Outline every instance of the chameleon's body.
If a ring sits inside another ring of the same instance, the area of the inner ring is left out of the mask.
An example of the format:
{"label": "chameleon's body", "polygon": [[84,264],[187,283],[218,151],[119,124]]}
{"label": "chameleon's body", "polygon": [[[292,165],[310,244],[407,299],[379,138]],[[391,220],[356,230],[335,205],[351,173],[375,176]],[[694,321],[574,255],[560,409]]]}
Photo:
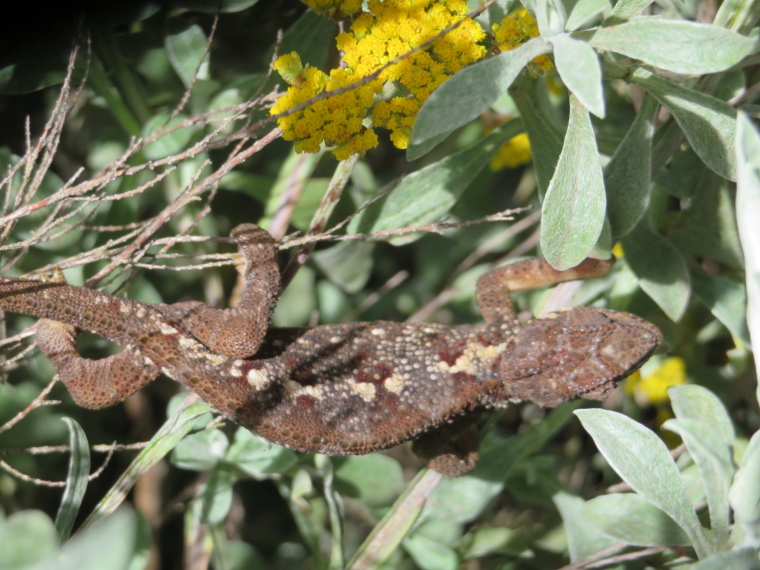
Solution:
{"label": "chameleon's body", "polygon": [[[661,343],[661,332],[635,315],[580,306],[517,326],[508,291],[607,272],[609,263],[589,260],[575,273],[558,273],[536,259],[493,270],[479,280],[477,296],[486,324],[454,327],[435,324],[378,322],[326,325],[305,329],[277,329],[267,326],[280,286],[273,239],[265,232],[250,224],[232,230],[245,259],[246,290],[237,308],[219,311],[197,302],[155,306],[123,299],[85,288],[16,278],[0,278],[0,308],[43,318],[38,330],[39,344],[58,371],[78,404],[96,409],[117,403],[155,378],[161,371],[188,387],[224,415],[266,439],[300,451],[331,454],[360,454],[386,448],[464,420],[486,407],[505,405],[508,401],[531,400],[548,407],[579,397],[602,398],[617,382],[639,367]],[[85,360],[75,351],[75,326],[107,338],[125,348],[121,353],[99,361]],[[421,450],[435,468],[453,476],[472,467],[452,466],[440,450]]]}

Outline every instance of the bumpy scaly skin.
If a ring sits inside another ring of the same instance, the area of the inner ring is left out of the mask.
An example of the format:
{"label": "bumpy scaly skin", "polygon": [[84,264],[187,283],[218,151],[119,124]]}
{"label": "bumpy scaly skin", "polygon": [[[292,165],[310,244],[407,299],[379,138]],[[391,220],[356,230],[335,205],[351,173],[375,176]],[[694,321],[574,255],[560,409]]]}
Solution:
{"label": "bumpy scaly skin", "polygon": [[[153,305],[126,300],[86,288],[16,278],[0,278],[0,309],[42,317],[38,330],[39,346],[51,360],[78,404],[95,409],[117,403],[155,378],[160,371],[182,383],[230,419],[266,439],[300,451],[341,455],[369,453],[418,437],[415,451],[446,475],[457,476],[473,468],[476,455],[468,428],[485,408],[527,399],[549,407],[580,397],[602,399],[618,381],[637,369],[662,342],[657,327],[631,314],[577,306],[518,326],[508,292],[583,277],[604,275],[610,262],[588,260],[570,272],[557,272],[541,260],[530,260],[492,270],[479,280],[476,298],[487,323],[474,326],[377,322],[325,325],[307,329],[270,329],[268,325],[279,287],[275,242],[268,233],[249,223],[232,231],[245,260],[246,291],[236,309],[215,310],[200,302]],[[90,331],[123,346],[123,352],[96,362],[78,356],[74,342],[76,328]]]}

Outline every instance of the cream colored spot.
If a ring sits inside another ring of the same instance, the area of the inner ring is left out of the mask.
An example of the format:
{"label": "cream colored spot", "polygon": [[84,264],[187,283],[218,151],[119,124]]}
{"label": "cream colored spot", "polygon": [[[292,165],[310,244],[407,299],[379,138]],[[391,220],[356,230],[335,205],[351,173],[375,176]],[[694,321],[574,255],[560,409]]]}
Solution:
{"label": "cream colored spot", "polygon": [[351,379],[347,381],[350,386],[364,401],[369,402],[373,400],[376,396],[376,388],[373,384],[366,382],[357,382]]}
{"label": "cream colored spot", "polygon": [[342,338],[338,336],[334,336],[329,339],[329,342],[334,344],[339,343],[342,341]]}
{"label": "cream colored spot", "polygon": [[384,329],[380,328],[376,328],[371,330],[371,334],[372,334],[376,336],[383,336],[387,333],[386,332]]}
{"label": "cream colored spot", "polygon": [[269,379],[263,371],[255,369],[250,369],[246,377],[248,383],[252,386],[257,389],[263,389],[269,383]]}
{"label": "cream colored spot", "polygon": [[473,374],[500,355],[506,347],[505,343],[492,346],[484,346],[478,343],[472,343],[467,345],[462,355],[457,359],[453,365],[449,365],[443,361],[438,362],[437,366],[440,371],[450,374],[453,374],[461,372]]}
{"label": "cream colored spot", "polygon": [[170,335],[177,334],[178,330],[170,326],[169,324],[162,322],[159,327],[161,333],[163,334]]}
{"label": "cream colored spot", "polygon": [[145,317],[146,313],[145,309],[142,307],[140,307],[137,312],[137,317],[141,319]]}
{"label": "cream colored spot", "polygon": [[399,394],[403,388],[406,384],[406,380],[403,375],[398,374],[394,374],[387,378],[384,382],[384,386],[387,391],[397,394]]}
{"label": "cream colored spot", "polygon": [[286,380],[285,387],[289,394],[293,396],[308,396],[320,401],[323,396],[321,388],[313,386],[304,386],[292,380]]}
{"label": "cream colored spot", "polygon": [[131,312],[131,308],[128,304],[124,303],[120,303],[119,310],[121,313],[128,314]]}
{"label": "cream colored spot", "polygon": [[219,366],[227,362],[228,358],[222,355],[212,353],[204,352],[204,355],[211,364],[215,366]]}
{"label": "cream colored spot", "polygon": [[242,376],[242,372],[239,367],[238,367],[234,365],[230,368],[229,374],[233,377],[238,378]]}
{"label": "cream colored spot", "polygon": [[611,344],[607,344],[602,348],[600,352],[605,355],[609,357],[616,357],[617,355],[616,347]]}
{"label": "cream colored spot", "polygon": [[179,342],[180,347],[189,353],[190,357],[196,359],[203,358],[207,353],[205,349],[201,344],[194,340],[190,338],[186,337],[180,337]]}

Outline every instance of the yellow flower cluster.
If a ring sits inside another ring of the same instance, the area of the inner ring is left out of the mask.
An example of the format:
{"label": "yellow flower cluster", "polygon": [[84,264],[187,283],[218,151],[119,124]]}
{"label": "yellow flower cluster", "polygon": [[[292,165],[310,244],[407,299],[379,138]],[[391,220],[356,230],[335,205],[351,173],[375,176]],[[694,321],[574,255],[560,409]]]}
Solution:
{"label": "yellow flower cluster", "polygon": [[670,357],[663,360],[661,364],[645,377],[638,372],[628,378],[625,386],[626,392],[633,396],[640,405],[649,404],[657,405],[665,403],[669,400],[667,390],[670,386],[686,384],[686,373],[684,360],[678,357]]}
{"label": "yellow flower cluster", "polygon": [[[494,34],[494,42],[498,50],[502,52],[509,51],[525,43],[532,38],[540,35],[536,21],[525,8],[520,8],[506,16],[500,23],[492,25],[492,30]],[[541,55],[532,60],[529,70],[534,77],[553,68],[552,60],[546,55]]]}
{"label": "yellow flower cluster", "polygon": [[[362,153],[378,144],[375,132],[362,126],[366,109],[372,105],[375,92],[370,84],[354,89],[343,89],[353,82],[346,69],[333,70],[329,77],[323,72],[313,67],[302,68],[299,55],[294,52],[277,58],[274,67],[292,86],[275,103],[270,110],[270,114],[278,114],[312,99],[325,91],[336,91],[336,93],[312,104],[300,111],[278,119],[278,124],[283,131],[283,139],[295,141],[295,151],[313,153],[319,151],[322,142],[335,147],[334,152],[338,159],[342,160],[355,153]],[[296,73],[300,67],[301,73]]]}
{"label": "yellow flower cluster", "polygon": [[489,164],[490,170],[497,171],[506,168],[514,168],[529,163],[532,157],[530,143],[527,133],[522,133],[504,143],[492,157]]}
{"label": "yellow flower cluster", "polygon": [[[323,92],[336,92],[303,110],[277,120],[286,140],[294,140],[298,152],[316,152],[322,142],[335,147],[334,154],[340,161],[355,153],[362,153],[378,144],[373,127],[381,127],[391,130],[391,139],[396,148],[406,148],[416,114],[433,90],[462,68],[485,56],[485,48],[477,44],[486,35],[476,22],[466,18],[467,6],[463,0],[369,0],[368,11],[361,13],[348,31],[337,36],[337,46],[343,53],[344,67],[332,70],[328,76],[320,71],[307,68],[296,77],[287,77],[288,70],[297,69],[300,64],[294,65],[295,54],[284,56],[276,62],[275,69],[286,71],[285,79],[292,85],[276,102],[270,113],[278,114],[310,99]],[[384,65],[430,40],[446,28],[463,19],[460,25],[425,49],[411,55],[382,71],[377,79],[355,89],[350,86]],[[371,126],[362,123],[371,118]]]}

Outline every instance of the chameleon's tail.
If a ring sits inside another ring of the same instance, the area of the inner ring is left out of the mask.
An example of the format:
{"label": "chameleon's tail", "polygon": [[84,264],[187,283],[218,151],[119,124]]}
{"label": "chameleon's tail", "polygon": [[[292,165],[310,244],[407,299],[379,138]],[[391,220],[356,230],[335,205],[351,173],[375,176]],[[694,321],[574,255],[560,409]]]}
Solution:
{"label": "chameleon's tail", "polygon": [[0,277],[0,309],[58,321],[92,332],[118,343],[124,339],[123,323],[125,312],[138,311],[141,305],[132,301],[121,299],[106,293],[82,287],[75,287],[60,283],[24,279]]}

